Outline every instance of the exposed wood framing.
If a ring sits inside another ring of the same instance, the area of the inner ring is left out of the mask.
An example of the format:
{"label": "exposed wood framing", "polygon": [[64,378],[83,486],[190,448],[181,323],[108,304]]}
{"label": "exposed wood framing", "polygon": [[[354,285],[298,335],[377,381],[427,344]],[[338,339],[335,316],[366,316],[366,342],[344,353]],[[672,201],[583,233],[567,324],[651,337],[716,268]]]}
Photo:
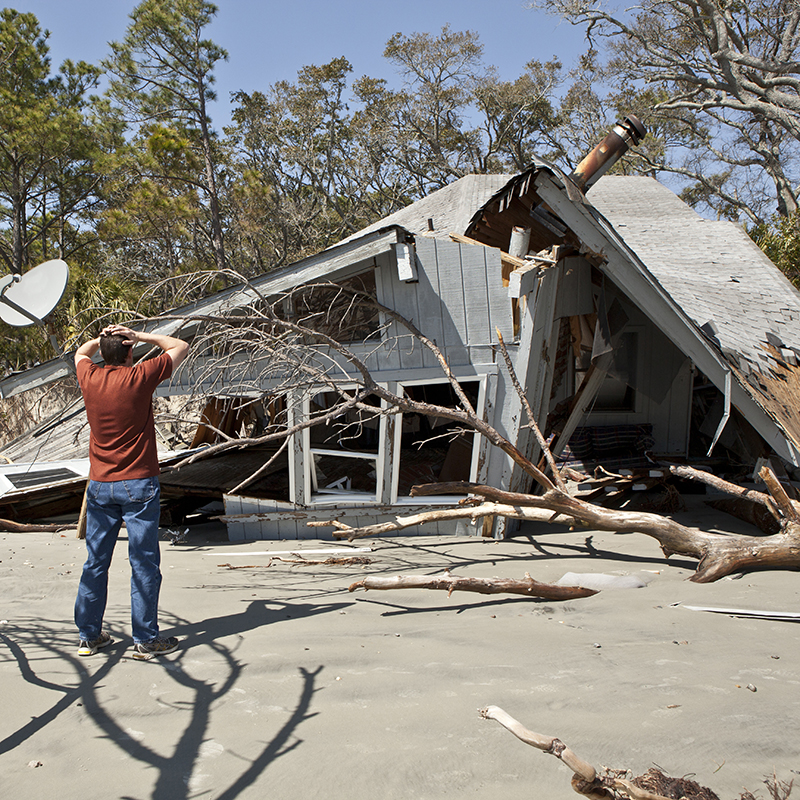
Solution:
{"label": "exposed wood framing", "polygon": [[591,365],[581,385],[573,398],[568,417],[562,430],[551,445],[551,449],[554,456],[559,455],[564,449],[575,430],[583,419],[588,409],[594,400],[606,376],[613,359],[613,352],[607,352],[598,357],[596,362]]}
{"label": "exposed wood framing", "polygon": [[[514,270],[524,267],[528,263],[525,259],[510,255],[504,248],[495,248],[500,250],[500,255],[502,268],[503,282],[505,286],[509,286],[509,277]],[[488,247],[484,243],[463,235],[452,232],[449,235],[452,240],[459,243],[484,247]]]}
{"label": "exposed wood framing", "polygon": [[[651,276],[632,251],[626,248],[603,219],[594,217],[586,205],[572,202],[550,174],[543,171],[537,175],[535,182],[540,195],[581,240],[585,247],[595,254],[603,254],[605,261],[602,269],[628,296],[636,298],[637,303],[656,325],[723,392],[725,385],[725,374],[731,370],[722,357],[704,337],[693,323],[660,285]],[[800,453],[777,429],[765,410],[744,388],[738,381],[733,381],[732,401],[779,456],[800,467]]]}

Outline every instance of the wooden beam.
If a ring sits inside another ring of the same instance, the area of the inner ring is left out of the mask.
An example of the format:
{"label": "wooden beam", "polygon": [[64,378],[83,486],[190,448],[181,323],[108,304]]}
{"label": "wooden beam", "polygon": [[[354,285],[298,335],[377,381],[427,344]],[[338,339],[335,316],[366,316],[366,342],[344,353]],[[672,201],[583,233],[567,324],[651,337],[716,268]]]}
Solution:
{"label": "wooden beam", "polygon": [[608,352],[599,356],[595,363],[591,365],[573,400],[568,418],[563,429],[551,446],[551,452],[557,457],[564,449],[578,425],[585,415],[589,407],[594,400],[601,385],[605,378],[613,360],[613,352]]}
{"label": "wooden beam", "polygon": [[[512,256],[500,248],[501,262],[505,268],[507,266],[513,270],[527,265],[528,262],[525,259]],[[449,235],[452,240],[459,243],[486,247],[490,246],[482,242],[453,232],[452,231]]]}
{"label": "wooden beam", "polygon": [[533,262],[528,262],[523,266],[512,271],[509,277],[508,292],[510,298],[519,298],[528,294],[534,290],[540,269],[540,265]]}

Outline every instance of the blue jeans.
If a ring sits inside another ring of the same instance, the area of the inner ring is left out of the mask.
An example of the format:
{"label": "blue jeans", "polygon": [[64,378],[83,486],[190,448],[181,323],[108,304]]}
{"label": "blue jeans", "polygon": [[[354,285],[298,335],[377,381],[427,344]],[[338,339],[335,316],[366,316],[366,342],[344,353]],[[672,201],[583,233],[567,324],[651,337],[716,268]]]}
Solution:
{"label": "blue jeans", "polygon": [[159,636],[157,609],[161,579],[158,531],[160,511],[160,485],[157,477],[109,482],[90,481],[87,490],[87,516],[86,541],[88,556],[83,568],[75,608],[75,620],[81,640],[89,641],[98,637],[101,631],[107,600],[108,572],[122,521],[126,524],[131,575],[131,611],[133,640],[137,643],[149,642]]}

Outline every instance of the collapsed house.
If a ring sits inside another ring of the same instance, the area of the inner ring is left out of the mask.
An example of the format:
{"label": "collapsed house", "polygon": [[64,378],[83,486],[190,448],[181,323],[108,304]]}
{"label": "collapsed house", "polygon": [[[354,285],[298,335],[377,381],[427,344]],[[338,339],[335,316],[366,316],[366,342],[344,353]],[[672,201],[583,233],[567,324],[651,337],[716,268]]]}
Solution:
{"label": "collapsed house", "polygon": [[[531,459],[540,450],[497,346],[501,335],[537,422],[560,459],[584,469],[597,465],[647,471],[661,460],[701,459],[723,447],[746,467],[773,456],[789,467],[800,466],[800,429],[795,412],[800,352],[800,295],[737,224],[704,219],[654,178],[567,174],[539,160],[519,175],[469,175],[312,257],[178,309],[148,329],[190,338],[202,328],[202,317],[244,309],[261,297],[275,298],[290,289],[323,281],[361,287],[435,341],[478,414]],[[412,414],[381,415],[338,434],[335,425],[290,433],[289,447],[258,480],[235,494],[231,490],[275,453],[275,447],[232,452],[162,475],[165,498],[223,498],[230,538],[323,538],[331,528],[307,527],[309,521],[332,520],[356,526],[459,501],[456,497],[411,498],[412,485],[464,479],[516,492],[529,491],[530,478],[507,455],[478,435],[453,430],[453,423]],[[205,414],[234,432],[245,424],[242,399],[256,422],[279,406],[289,426],[332,403],[329,386],[297,385],[284,390],[280,375],[255,369],[260,354],[216,373],[197,359],[158,389],[158,395],[204,394],[209,400]],[[346,345],[368,365],[375,381],[418,399],[446,406],[455,402],[452,388],[431,353],[420,346],[398,347],[396,322],[356,331]],[[44,425],[7,446],[0,454],[16,463],[79,457],[89,438],[78,404],[69,417]],[[0,381],[3,398],[69,375],[65,363],[56,360]],[[507,535],[513,522],[495,520],[430,523],[411,532]],[[0,498],[0,516],[14,515],[14,491]],[[208,431],[201,426],[192,445],[201,446]],[[80,475],[63,485],[82,486]],[[52,444],[42,447],[43,430]]]}

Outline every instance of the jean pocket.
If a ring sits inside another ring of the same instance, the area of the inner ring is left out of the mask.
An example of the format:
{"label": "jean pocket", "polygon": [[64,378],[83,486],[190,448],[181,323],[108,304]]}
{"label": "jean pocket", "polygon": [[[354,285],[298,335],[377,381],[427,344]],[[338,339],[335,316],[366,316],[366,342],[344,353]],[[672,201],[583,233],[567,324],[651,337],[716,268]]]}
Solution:
{"label": "jean pocket", "polygon": [[86,489],[86,493],[91,501],[98,505],[105,505],[112,501],[113,492],[111,490],[112,483],[90,480]]}
{"label": "jean pocket", "polygon": [[100,501],[100,494],[101,486],[100,482],[90,480],[86,488],[86,493],[93,501],[98,502]]}
{"label": "jean pocket", "polygon": [[154,477],[149,478],[125,480],[121,482],[123,484],[129,503],[147,503],[155,497],[159,490],[159,485],[158,478]]}

